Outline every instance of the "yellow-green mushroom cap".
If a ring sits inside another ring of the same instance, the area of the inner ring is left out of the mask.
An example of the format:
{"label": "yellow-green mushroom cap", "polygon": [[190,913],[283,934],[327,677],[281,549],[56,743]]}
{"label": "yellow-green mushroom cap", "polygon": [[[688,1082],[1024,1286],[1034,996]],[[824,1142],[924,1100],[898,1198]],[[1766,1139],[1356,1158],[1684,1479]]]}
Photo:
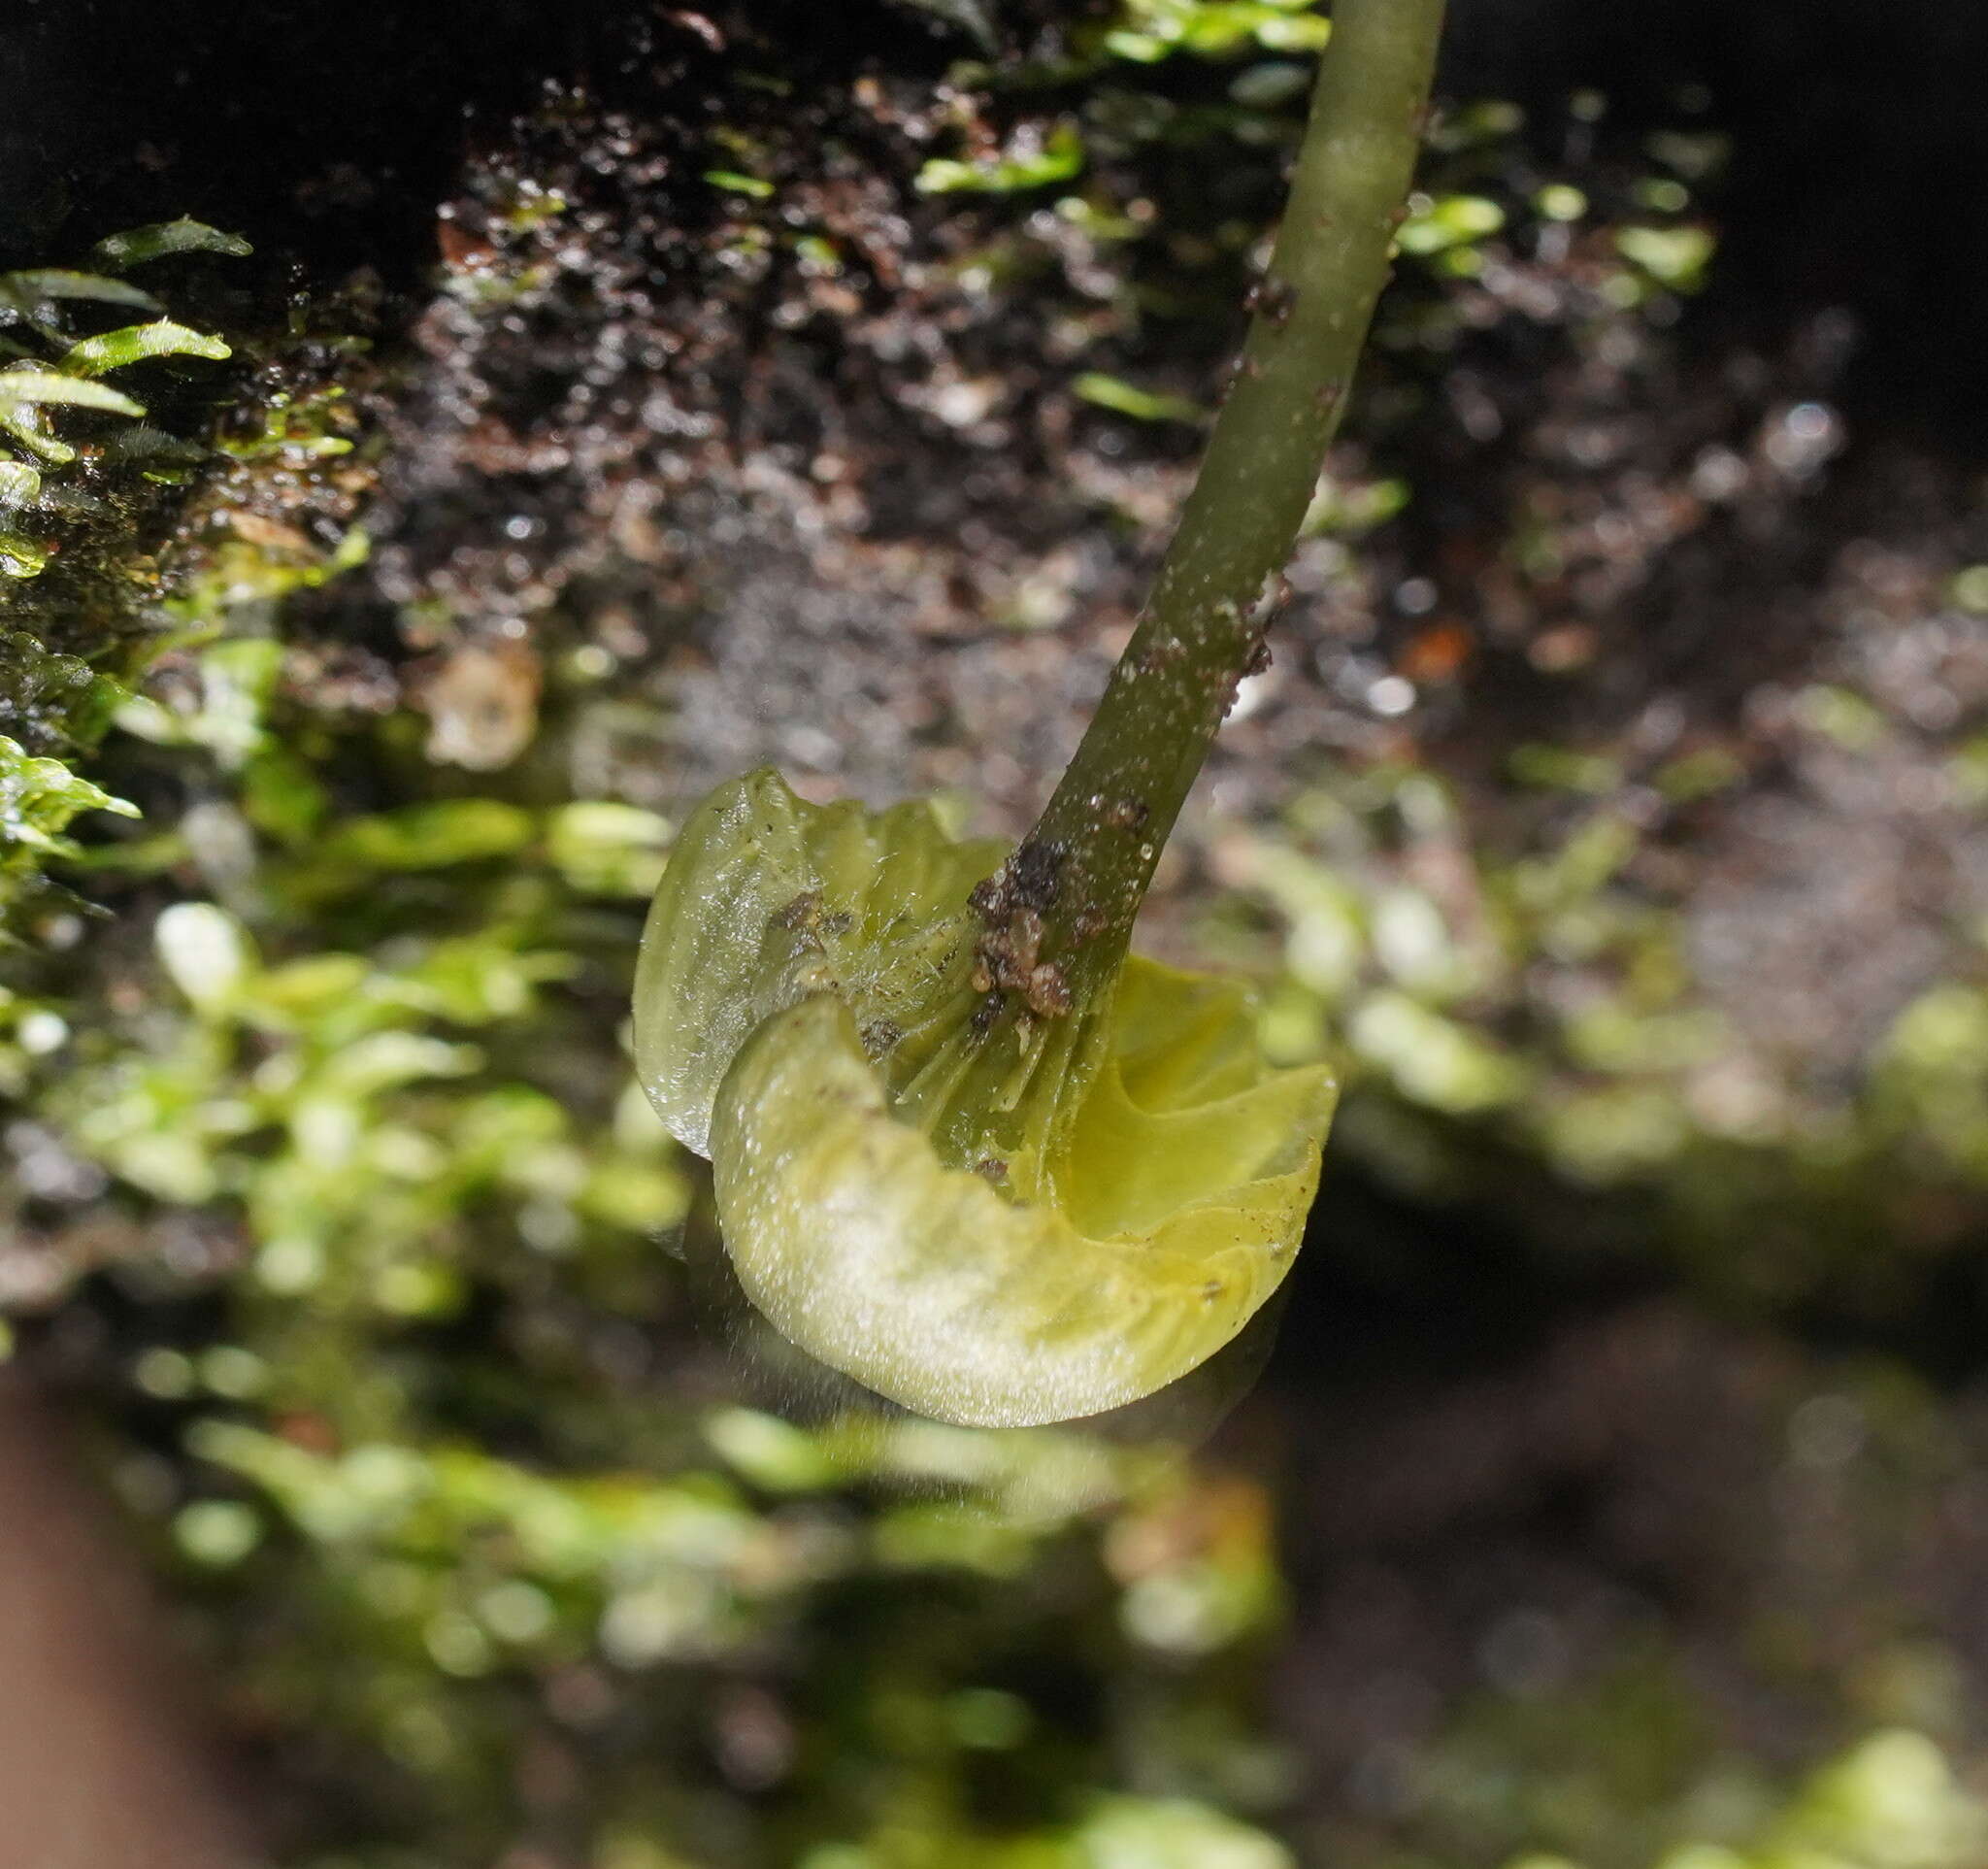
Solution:
{"label": "yellow-green mushroom cap", "polygon": [[1232,984],[1130,958],[1108,985],[1065,1015],[988,1036],[974,1029],[971,886],[999,863],[998,847],[952,844],[925,810],[808,806],[767,772],[720,788],[691,820],[651,913],[637,990],[637,1054],[642,1080],[675,1134],[711,1156],[721,1234],[746,1292],[782,1334],[816,1357],[888,1397],[942,1420],[1018,1426],[1073,1418],[1139,1400],[1192,1370],[1235,1337],[1281,1282],[1301,1240],[1336,1092],[1324,1068],[1273,1070],[1260,1057],[1249,995]]}
{"label": "yellow-green mushroom cap", "polygon": [[1136,1102],[1124,1053],[1114,1054],[1085,1099],[1059,1181],[1085,1185],[1071,1202],[1011,1200],[973,1169],[945,1165],[925,1134],[895,1119],[882,1079],[865,1056],[846,1007],[821,994],[765,1021],[741,1051],[720,1091],[711,1137],[722,1236],[746,1293],[790,1341],[887,1396],[937,1419],[978,1425],[1023,1425],[1070,1419],[1135,1401],[1189,1372],[1229,1342],[1280,1283],[1294,1254],[1315,1185],[1333,1088],[1323,1071],[1275,1072],[1225,1097],[1148,1108]]}
{"label": "yellow-green mushroom cap", "polygon": [[638,1075],[669,1131],[693,1151],[708,1155],[711,1114],[719,1084],[741,1046],[764,1019],[815,990],[839,993],[873,1035],[899,1034],[932,1017],[934,999],[952,985],[972,941],[966,896],[1007,854],[999,842],[951,840],[926,803],[914,800],[876,813],[851,800],[818,807],[797,797],[776,771],[764,768],[719,785],[697,807],[679,837],[647,917],[635,985],[634,1034]]}

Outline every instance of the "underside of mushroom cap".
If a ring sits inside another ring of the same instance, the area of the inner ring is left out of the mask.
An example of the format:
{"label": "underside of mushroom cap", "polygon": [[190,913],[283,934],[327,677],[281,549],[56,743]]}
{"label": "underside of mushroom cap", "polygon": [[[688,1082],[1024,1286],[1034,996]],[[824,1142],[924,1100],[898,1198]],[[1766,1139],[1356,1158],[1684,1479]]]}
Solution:
{"label": "underside of mushroom cap", "polygon": [[[1278,1285],[1294,1257],[1317,1178],[1334,1087],[1323,1069],[1262,1072],[1235,1087],[1170,1071],[1120,1048],[1088,1089],[1053,1181],[1071,1199],[1016,1200],[970,1166],[944,1161],[927,1134],[897,1119],[879,1071],[866,1058],[845,1006],[821,994],[770,1018],[744,1047],[720,1092],[712,1134],[716,1198],[725,1244],[747,1293],[790,1341],[888,1397],[940,1419],[980,1425],[1026,1425],[1094,1414],[1156,1391],[1223,1348]],[[1147,1009],[1178,1011],[1200,983],[1134,959],[1127,967]],[[1150,1019],[1133,1022],[1128,1037],[1150,1038]]]}

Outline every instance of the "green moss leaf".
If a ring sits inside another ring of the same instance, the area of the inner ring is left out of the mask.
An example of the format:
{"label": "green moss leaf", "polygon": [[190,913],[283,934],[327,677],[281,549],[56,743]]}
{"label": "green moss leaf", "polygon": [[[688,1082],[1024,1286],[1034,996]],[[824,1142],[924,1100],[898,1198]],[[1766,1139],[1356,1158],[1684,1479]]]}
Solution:
{"label": "green moss leaf", "polygon": [[0,576],[24,579],[37,576],[46,567],[47,551],[38,542],[13,533],[0,532]]}
{"label": "green moss leaf", "polygon": [[1634,226],[1622,228],[1615,235],[1615,245],[1622,255],[1665,285],[1678,291],[1694,291],[1701,286],[1716,246],[1715,238],[1707,229],[1693,225],[1665,226]]}
{"label": "green moss leaf", "polygon": [[1423,256],[1474,243],[1500,231],[1505,224],[1506,215],[1496,203],[1479,196],[1456,194],[1430,201],[1415,197],[1416,209],[1401,226],[1397,238],[1403,251]]}
{"label": "green moss leaf", "polygon": [[1079,399],[1143,421],[1176,421],[1198,425],[1207,421],[1207,412],[1188,399],[1148,391],[1107,374],[1094,372],[1081,375],[1072,384],[1073,393]]}
{"label": "green moss leaf", "polygon": [[510,855],[529,844],[536,831],[531,815],[496,799],[439,800],[395,812],[349,820],[324,841],[320,853],[327,861],[387,871],[424,870]]}
{"label": "green moss leaf", "polygon": [[63,835],[73,818],[85,811],[102,810],[128,817],[138,817],[137,807],[111,795],[52,757],[31,757],[17,741],[0,735],[0,870],[12,867],[20,852],[35,857],[72,853],[75,846]]}
{"label": "green moss leaf", "polygon": [[187,355],[219,360],[231,356],[230,348],[219,339],[164,317],[142,324],[127,326],[85,339],[73,346],[60,362],[62,372],[88,378],[143,359],[173,355]]}
{"label": "green moss leaf", "polygon": [[49,370],[22,367],[0,372],[0,407],[57,404],[93,409],[127,416],[143,416],[143,405],[108,385]]}
{"label": "green moss leaf", "polygon": [[30,316],[46,313],[56,301],[83,301],[109,304],[144,311],[157,311],[157,301],[142,289],[124,281],[94,274],[56,268],[19,270],[0,276],[0,310]]}
{"label": "green moss leaf", "polygon": [[172,221],[151,224],[108,236],[91,250],[90,257],[98,266],[116,272],[162,257],[191,251],[215,252],[237,257],[248,255],[254,250],[247,240],[183,216]]}
{"label": "green moss leaf", "polygon": [[0,506],[33,506],[39,499],[42,486],[42,477],[39,471],[29,464],[16,460],[0,458]]}
{"label": "green moss leaf", "polygon": [[53,435],[49,426],[46,410],[39,404],[13,400],[0,394],[0,432],[11,436],[50,464],[62,465],[75,461],[77,451]]}
{"label": "green moss leaf", "polygon": [[770,199],[776,191],[774,184],[762,179],[738,171],[718,169],[704,172],[703,179],[712,185],[728,191],[746,195],[755,199]]}
{"label": "green moss leaf", "polygon": [[1073,123],[1056,125],[1038,148],[1015,150],[992,161],[966,161],[949,158],[932,158],[921,169],[914,184],[919,192],[929,194],[964,192],[1009,193],[1069,181],[1080,173],[1088,156],[1081,134]]}

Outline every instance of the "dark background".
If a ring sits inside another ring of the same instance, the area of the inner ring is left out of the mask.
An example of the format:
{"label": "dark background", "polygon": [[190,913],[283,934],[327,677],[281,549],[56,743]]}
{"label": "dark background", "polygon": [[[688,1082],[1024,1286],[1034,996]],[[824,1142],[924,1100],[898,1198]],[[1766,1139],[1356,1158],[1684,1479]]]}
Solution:
{"label": "dark background", "polygon": [[[1746,150],[1713,204],[1724,227],[1716,287],[1693,312],[1706,325],[1767,344],[1821,307],[1848,308],[1866,335],[1846,394],[1851,413],[1932,426],[1954,449],[1978,450],[1988,361],[1966,308],[1988,299],[1988,244],[1975,193],[1988,170],[1988,117],[1979,106],[1988,60],[1988,12],[1970,0],[1457,0],[1445,53],[1445,89],[1550,108],[1584,86],[1607,94],[1618,128],[1673,120],[1680,85],[1704,86],[1706,124],[1729,132]],[[477,129],[528,102],[546,77],[583,74],[609,95],[640,69],[650,9],[557,6],[512,0],[347,9],[284,0],[270,5],[128,4],[116,0],[10,0],[0,45],[0,259],[82,247],[113,228],[190,211],[247,231],[318,277],[366,262],[405,285],[429,262],[432,209]],[[906,4],[785,5],[758,7],[770,32],[855,61],[883,45],[900,70],[923,44],[935,74],[968,46]],[[1002,13],[1015,30],[1083,11],[1036,1]]]}

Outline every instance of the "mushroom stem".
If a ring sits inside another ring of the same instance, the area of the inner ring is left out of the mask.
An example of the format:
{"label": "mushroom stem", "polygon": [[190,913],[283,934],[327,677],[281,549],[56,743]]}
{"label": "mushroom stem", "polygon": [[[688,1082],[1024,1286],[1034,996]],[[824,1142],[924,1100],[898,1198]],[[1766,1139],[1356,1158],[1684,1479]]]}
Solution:
{"label": "mushroom stem", "polygon": [[1160,852],[1242,680],[1261,663],[1268,617],[1267,589],[1290,554],[1341,414],[1376,300],[1391,271],[1391,250],[1418,152],[1444,0],[1337,0],[1281,227],[1255,300],[1251,326],[1199,474],[1143,616],[1069,768],[1005,874],[1011,884],[995,898],[1041,916],[1040,951],[1073,985],[1102,981],[1118,965]]}

